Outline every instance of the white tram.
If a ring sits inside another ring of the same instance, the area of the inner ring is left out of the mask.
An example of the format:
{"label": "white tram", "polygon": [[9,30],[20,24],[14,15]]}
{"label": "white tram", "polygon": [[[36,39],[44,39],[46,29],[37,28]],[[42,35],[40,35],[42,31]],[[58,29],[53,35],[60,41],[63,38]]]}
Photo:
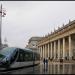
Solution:
{"label": "white tram", "polygon": [[5,47],[7,48],[2,48],[4,49],[0,50],[0,69],[1,67],[8,68],[17,68],[29,66],[39,64],[40,62],[40,55],[38,53],[34,52],[30,49],[24,49],[13,47]]}

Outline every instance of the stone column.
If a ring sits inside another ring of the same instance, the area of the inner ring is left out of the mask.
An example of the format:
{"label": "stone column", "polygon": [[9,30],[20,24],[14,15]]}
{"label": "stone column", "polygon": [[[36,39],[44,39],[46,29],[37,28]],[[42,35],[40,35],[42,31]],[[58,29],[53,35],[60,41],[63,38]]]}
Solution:
{"label": "stone column", "polygon": [[42,59],[43,57],[43,44],[42,46]]}
{"label": "stone column", "polygon": [[42,57],[42,45],[41,47],[41,59]]}
{"label": "stone column", "polygon": [[42,60],[43,58],[43,45],[42,47]]}
{"label": "stone column", "polygon": [[54,41],[54,59],[56,59],[56,41]]}
{"label": "stone column", "polygon": [[71,42],[71,35],[69,35],[69,59],[72,59],[72,53]]}
{"label": "stone column", "polygon": [[41,59],[42,57],[42,45],[41,47]]}
{"label": "stone column", "polygon": [[50,53],[52,59],[52,41],[51,43],[51,55]]}
{"label": "stone column", "polygon": [[49,57],[49,42],[48,44],[48,59]]}
{"label": "stone column", "polygon": [[43,58],[45,58],[45,53],[44,44],[43,47]]}
{"label": "stone column", "polygon": [[38,52],[40,55],[41,58],[40,47],[39,45],[38,50],[39,48]]}
{"label": "stone column", "polygon": [[46,54],[47,50],[46,47],[46,43],[45,46],[45,57],[46,59]]}
{"label": "stone column", "polygon": [[58,39],[58,59],[60,59],[60,39]]}
{"label": "stone column", "polygon": [[40,59],[41,57],[41,47],[39,47]]}
{"label": "stone column", "polygon": [[40,49],[38,45],[38,51],[40,54]]}
{"label": "stone column", "polygon": [[43,45],[42,47],[42,60],[43,58]]}
{"label": "stone column", "polygon": [[46,46],[46,58],[48,58],[48,43]]}
{"label": "stone column", "polygon": [[39,53],[40,51],[40,59],[41,57],[41,46],[39,47],[40,49]]}
{"label": "stone column", "polygon": [[63,38],[63,59],[65,59],[65,38]]}

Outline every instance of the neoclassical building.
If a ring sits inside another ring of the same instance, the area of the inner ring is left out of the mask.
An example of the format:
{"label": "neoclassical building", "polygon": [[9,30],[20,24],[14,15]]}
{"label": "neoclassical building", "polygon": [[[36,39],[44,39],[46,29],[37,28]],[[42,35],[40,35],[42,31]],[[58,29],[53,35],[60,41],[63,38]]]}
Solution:
{"label": "neoclassical building", "polygon": [[38,42],[38,49],[39,47],[40,57],[43,58],[47,58],[47,57],[54,60],[64,59],[65,60],[70,60],[75,59],[75,20],[73,21],[69,21],[69,23],[65,25],[64,25],[60,28],[59,28],[50,34],[42,38],[41,41]]}
{"label": "neoclassical building", "polygon": [[35,37],[31,37],[29,40],[28,45],[26,45],[26,49],[27,48],[34,50],[34,51],[38,52],[38,45],[37,47],[38,40],[39,42],[42,37],[33,36]]}

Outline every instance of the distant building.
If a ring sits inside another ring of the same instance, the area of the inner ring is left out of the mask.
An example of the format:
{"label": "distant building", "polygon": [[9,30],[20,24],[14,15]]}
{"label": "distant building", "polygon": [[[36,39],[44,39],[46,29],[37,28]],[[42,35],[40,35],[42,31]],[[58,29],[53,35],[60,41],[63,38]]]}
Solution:
{"label": "distant building", "polygon": [[27,44],[26,48],[29,48],[35,51],[39,50],[38,49],[38,46],[37,45],[39,40],[40,42],[41,38],[42,37],[32,37],[29,39],[28,46]]}
{"label": "distant building", "polygon": [[2,48],[8,47],[8,44],[4,44],[3,43]]}
{"label": "distant building", "polygon": [[8,47],[7,40],[7,38],[5,38],[4,41],[6,43],[2,44],[2,45],[0,49],[7,47]]}

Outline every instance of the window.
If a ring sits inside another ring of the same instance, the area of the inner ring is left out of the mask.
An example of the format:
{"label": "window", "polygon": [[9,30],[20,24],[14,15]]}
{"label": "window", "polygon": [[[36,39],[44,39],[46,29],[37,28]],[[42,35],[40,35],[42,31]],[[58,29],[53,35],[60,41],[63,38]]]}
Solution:
{"label": "window", "polygon": [[16,60],[18,53],[18,51],[14,51],[10,61],[12,63]]}
{"label": "window", "polygon": [[20,49],[19,54],[17,61],[18,62],[31,61],[32,61],[33,57],[31,52],[21,50]]}
{"label": "window", "polygon": [[24,57],[24,61],[32,61],[33,57],[31,52],[25,52]]}
{"label": "window", "polygon": [[10,54],[14,51],[15,51],[16,48],[8,47],[6,48],[2,48],[4,49],[0,50],[0,54],[4,55],[5,56],[9,55]]}

